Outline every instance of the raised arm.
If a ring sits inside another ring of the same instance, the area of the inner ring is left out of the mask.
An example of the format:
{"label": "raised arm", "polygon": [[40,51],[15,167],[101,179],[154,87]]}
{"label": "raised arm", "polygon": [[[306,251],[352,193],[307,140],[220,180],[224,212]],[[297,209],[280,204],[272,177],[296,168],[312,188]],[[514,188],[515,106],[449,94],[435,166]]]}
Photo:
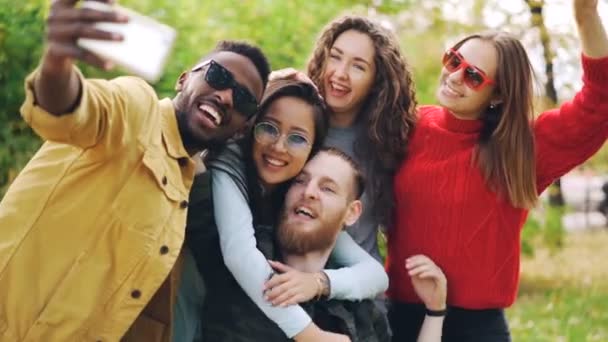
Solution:
{"label": "raised arm", "polygon": [[[47,30],[46,49],[40,64],[40,72],[36,78],[34,88],[37,102],[40,106],[51,114],[58,115],[69,113],[78,103],[81,87],[80,80],[73,67],[74,60],[78,59],[90,64],[104,68],[109,68],[110,64],[76,45],[77,38],[89,38],[107,40],[120,40],[121,36],[100,30],[94,27],[95,22],[124,22],[129,19],[114,12],[100,11],[89,9],[74,8],[78,0],[57,0],[52,3],[47,22]],[[100,0],[100,2],[110,3],[110,0]]]}
{"label": "raised arm", "polygon": [[564,103],[558,109],[554,109],[541,114],[535,122],[534,129],[536,144],[537,176],[538,190],[541,191],[554,180],[589,158],[600,149],[608,137],[608,37],[601,21],[598,11],[598,0],[573,0],[574,14],[581,43],[582,51],[583,87],[575,96],[573,100]]}
{"label": "raised arm", "polygon": [[273,272],[266,258],[257,248],[250,209],[247,202],[239,188],[227,173],[217,170],[212,170],[212,186],[214,206],[214,213],[220,239],[220,245],[225,264],[241,287],[266,316],[278,325],[288,337],[293,338],[297,341],[337,341],[344,340],[344,337],[323,332],[313,323],[307,313],[298,305],[286,307],[273,306],[264,299],[263,292],[264,283]]}
{"label": "raised arm", "polygon": [[598,0],[574,0],[574,13],[581,44],[583,54],[592,58],[599,58],[608,57],[608,37],[598,12]]}

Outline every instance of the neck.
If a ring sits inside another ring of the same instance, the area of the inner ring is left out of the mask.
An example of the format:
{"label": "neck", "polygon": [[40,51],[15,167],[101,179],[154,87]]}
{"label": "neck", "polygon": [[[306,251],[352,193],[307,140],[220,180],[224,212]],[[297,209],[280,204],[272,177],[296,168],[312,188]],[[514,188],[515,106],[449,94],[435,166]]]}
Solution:
{"label": "neck", "polygon": [[317,251],[309,252],[305,254],[301,255],[291,255],[283,253],[285,263],[290,266],[302,272],[307,272],[311,273],[318,272],[323,270],[331,253],[331,249],[328,249],[324,251]]}
{"label": "neck", "polygon": [[267,183],[261,179],[259,179],[260,184],[262,189],[262,193],[265,196],[273,192],[276,188],[278,184],[271,184]]}
{"label": "neck", "polygon": [[353,126],[355,122],[359,112],[359,108],[358,108],[347,111],[341,112],[331,112],[329,120],[331,127],[338,127],[345,128]]}

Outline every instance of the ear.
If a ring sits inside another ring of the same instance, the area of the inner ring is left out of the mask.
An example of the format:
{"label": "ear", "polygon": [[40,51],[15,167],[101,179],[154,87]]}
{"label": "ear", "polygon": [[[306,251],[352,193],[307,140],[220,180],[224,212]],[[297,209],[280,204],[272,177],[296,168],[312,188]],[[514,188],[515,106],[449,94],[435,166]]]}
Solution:
{"label": "ear", "polygon": [[359,200],[354,200],[349,204],[344,220],[344,224],[347,225],[351,225],[355,223],[359,218],[362,212],[363,206],[361,201]]}
{"label": "ear", "polygon": [[490,105],[494,107],[501,105],[503,102],[503,100],[500,94],[495,94],[491,97],[490,101]]}
{"label": "ear", "polygon": [[186,82],[189,77],[189,72],[188,72],[185,71],[181,73],[177,81],[175,86],[175,90],[176,92],[180,92],[183,90],[185,82]]}

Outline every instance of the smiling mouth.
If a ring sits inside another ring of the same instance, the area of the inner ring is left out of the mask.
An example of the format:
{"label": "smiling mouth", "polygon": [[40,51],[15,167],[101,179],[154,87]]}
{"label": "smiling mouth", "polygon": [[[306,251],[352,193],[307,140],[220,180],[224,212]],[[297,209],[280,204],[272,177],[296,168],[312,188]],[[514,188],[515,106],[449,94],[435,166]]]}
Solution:
{"label": "smiling mouth", "polygon": [[217,126],[221,126],[223,116],[218,109],[210,105],[205,103],[201,103],[200,105],[199,103],[198,109],[202,111],[203,114]]}
{"label": "smiling mouth", "polygon": [[302,216],[306,218],[313,219],[317,218],[316,217],[316,216],[312,210],[306,207],[302,206],[299,206],[294,209],[294,213],[298,216]]}
{"label": "smiling mouth", "polygon": [[343,96],[350,92],[350,88],[347,87],[331,81],[329,81],[329,87],[332,93],[339,96]]}
{"label": "smiling mouth", "polygon": [[465,96],[461,94],[450,86],[446,81],[445,84],[445,90],[444,90],[448,95],[456,97],[462,97]]}
{"label": "smiling mouth", "polygon": [[271,166],[278,167],[283,167],[287,165],[288,163],[285,161],[274,158],[271,157],[267,155],[263,155],[263,160],[268,164]]}

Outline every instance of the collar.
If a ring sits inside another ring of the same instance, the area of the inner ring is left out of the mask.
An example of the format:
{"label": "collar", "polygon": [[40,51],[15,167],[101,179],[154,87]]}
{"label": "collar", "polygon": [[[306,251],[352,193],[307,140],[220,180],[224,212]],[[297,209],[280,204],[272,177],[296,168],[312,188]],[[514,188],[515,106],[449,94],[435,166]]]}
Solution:
{"label": "collar", "polygon": [[442,108],[442,115],[443,119],[441,125],[449,131],[457,133],[476,133],[480,131],[483,125],[482,121],[478,119],[474,120],[466,120],[457,118],[455,115],[445,108]]}

